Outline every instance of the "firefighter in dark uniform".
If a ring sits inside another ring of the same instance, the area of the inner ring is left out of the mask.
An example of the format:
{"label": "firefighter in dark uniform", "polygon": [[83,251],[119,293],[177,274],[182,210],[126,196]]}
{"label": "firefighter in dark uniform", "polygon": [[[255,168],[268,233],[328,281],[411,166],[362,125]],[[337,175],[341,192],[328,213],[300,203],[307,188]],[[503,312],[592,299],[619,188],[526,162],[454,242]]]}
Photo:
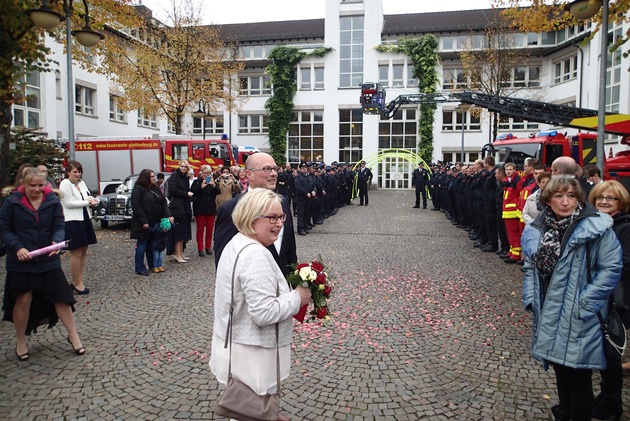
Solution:
{"label": "firefighter in dark uniform", "polygon": [[360,163],[360,168],[357,173],[358,181],[357,180],[359,197],[360,201],[359,206],[368,206],[369,202],[369,193],[368,195],[369,188],[373,175],[369,168],[366,167],[366,162],[362,160]]}
{"label": "firefighter in dark uniform", "polygon": [[423,168],[421,162],[418,163],[418,168],[413,171],[412,178],[412,187],[415,187],[415,204],[414,208],[420,208],[420,196],[422,196],[423,209],[426,209],[427,203],[427,194],[426,190],[429,179],[426,169]]}
{"label": "firefighter in dark uniform", "polygon": [[298,235],[305,235],[310,229],[306,223],[306,211],[311,199],[315,194],[313,186],[307,174],[308,170],[308,166],[305,162],[301,162],[298,167],[298,175],[294,181],[295,187],[295,203],[297,214],[297,225]]}
{"label": "firefighter in dark uniform", "polygon": [[344,194],[345,205],[352,205],[353,193],[354,182],[356,174],[349,162],[344,163],[345,170],[344,175],[345,179]]}

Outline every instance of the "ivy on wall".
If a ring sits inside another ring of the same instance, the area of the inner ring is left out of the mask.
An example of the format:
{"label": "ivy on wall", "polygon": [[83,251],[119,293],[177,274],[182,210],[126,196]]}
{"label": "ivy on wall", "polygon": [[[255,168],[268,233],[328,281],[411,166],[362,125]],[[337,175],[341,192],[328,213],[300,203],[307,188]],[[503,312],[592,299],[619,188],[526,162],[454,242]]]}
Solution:
{"label": "ivy on wall", "polygon": [[273,61],[265,70],[270,75],[273,93],[264,105],[268,113],[269,142],[271,150],[271,154],[277,165],[283,165],[287,162],[286,151],[286,139],[293,113],[293,99],[297,90],[296,69],[297,64],[306,57],[320,57],[333,50],[329,48],[318,48],[309,53],[301,52],[297,48],[280,46],[273,49],[267,57]]}
{"label": "ivy on wall", "polygon": [[[438,39],[432,34],[428,34],[420,38],[408,39],[399,40],[396,45],[380,45],[375,49],[380,52],[394,52],[404,54],[411,58],[414,66],[413,77],[418,79],[418,84],[419,92],[424,93],[436,93],[439,80],[437,70],[437,66],[439,62],[438,45]],[[427,162],[431,162],[433,153],[433,128],[435,111],[437,107],[436,104],[420,104],[420,117],[419,132],[420,138],[418,146],[418,155]]]}

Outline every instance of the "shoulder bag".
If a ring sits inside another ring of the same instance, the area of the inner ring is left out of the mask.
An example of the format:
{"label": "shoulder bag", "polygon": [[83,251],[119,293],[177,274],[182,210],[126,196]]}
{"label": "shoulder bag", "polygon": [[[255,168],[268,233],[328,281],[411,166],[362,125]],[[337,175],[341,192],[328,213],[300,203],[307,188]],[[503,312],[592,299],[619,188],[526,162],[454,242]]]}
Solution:
{"label": "shoulder bag", "polygon": [[[596,312],[605,338],[605,353],[607,357],[610,356],[614,358],[617,353],[620,357],[624,354],[627,342],[625,327],[613,300],[609,299],[609,307],[608,320],[605,321],[600,311]],[[590,256],[590,244],[587,243],[586,248],[587,276],[587,282],[590,283],[591,279]]]}
{"label": "shoulder bag", "polygon": [[[242,421],[279,421],[280,372],[279,361],[278,336],[278,323],[275,324],[276,340],[276,357],[277,393],[271,394],[267,394],[262,396],[257,394],[246,384],[232,377],[231,368],[232,333],[232,321],[234,306],[234,282],[236,266],[241,253],[246,248],[255,243],[251,243],[242,248],[235,259],[232,276],[231,301],[229,311],[228,325],[226,334],[225,347],[230,346],[230,351],[227,386],[220,396],[215,407],[215,413],[224,417]],[[279,296],[279,284],[275,295]]]}

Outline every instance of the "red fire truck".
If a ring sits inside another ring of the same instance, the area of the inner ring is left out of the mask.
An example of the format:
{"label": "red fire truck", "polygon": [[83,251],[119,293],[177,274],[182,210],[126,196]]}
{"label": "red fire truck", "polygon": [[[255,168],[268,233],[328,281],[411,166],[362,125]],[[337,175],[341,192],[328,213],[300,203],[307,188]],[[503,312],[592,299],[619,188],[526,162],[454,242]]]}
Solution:
{"label": "red fire truck", "polygon": [[[84,169],[83,179],[94,194],[103,194],[112,192],[130,175],[139,173],[143,169],[148,168],[158,172],[170,173],[177,169],[180,160],[187,159],[196,173],[200,170],[202,165],[209,165],[215,170],[220,165],[228,166],[235,165],[244,166],[245,161],[250,154],[255,153],[257,149],[249,147],[243,151],[229,144],[226,134],[218,138],[199,140],[180,136],[166,137],[91,137],[79,138],[75,143],[75,157],[82,165]],[[238,151],[236,156],[234,150]]]}

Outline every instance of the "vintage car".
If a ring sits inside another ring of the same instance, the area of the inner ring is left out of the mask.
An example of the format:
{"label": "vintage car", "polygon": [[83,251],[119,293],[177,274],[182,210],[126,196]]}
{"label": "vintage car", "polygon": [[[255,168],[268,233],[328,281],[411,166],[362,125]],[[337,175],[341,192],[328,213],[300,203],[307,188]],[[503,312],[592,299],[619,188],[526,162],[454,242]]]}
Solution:
{"label": "vintage car", "polygon": [[109,227],[109,221],[118,222],[131,221],[132,216],[131,199],[131,193],[134,185],[138,178],[138,174],[128,176],[117,188],[115,192],[97,196],[99,203],[93,210],[93,218],[100,221],[101,228],[105,229]]}

